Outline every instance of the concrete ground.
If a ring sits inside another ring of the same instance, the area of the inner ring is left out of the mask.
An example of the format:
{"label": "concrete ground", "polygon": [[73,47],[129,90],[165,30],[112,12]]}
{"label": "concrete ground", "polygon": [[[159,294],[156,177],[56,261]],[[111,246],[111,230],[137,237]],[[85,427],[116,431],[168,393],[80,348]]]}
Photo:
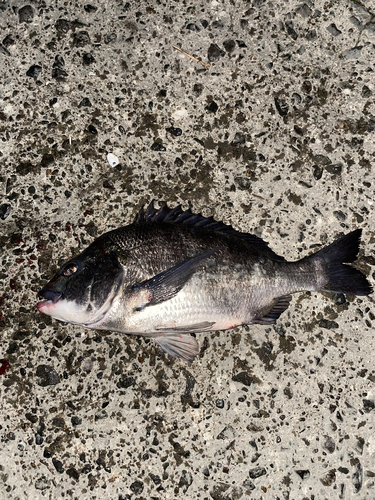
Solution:
{"label": "concrete ground", "polygon": [[[0,180],[1,315],[0,352],[0,499],[203,499],[358,500],[375,498],[375,353],[373,297],[352,298],[337,294],[298,293],[275,326],[247,326],[224,332],[197,335],[202,350],[199,358],[189,366],[158,352],[153,344],[142,338],[106,332],[97,332],[53,320],[36,311],[36,293],[62,263],[105,231],[130,223],[141,206],[153,199],[179,204],[263,237],[278,254],[295,261],[354,228],[364,228],[358,265],[373,282],[375,230],[374,177],[375,135],[375,8],[372,0],[258,0],[118,1],[0,0]],[[106,159],[109,152],[120,160],[113,168]]]}

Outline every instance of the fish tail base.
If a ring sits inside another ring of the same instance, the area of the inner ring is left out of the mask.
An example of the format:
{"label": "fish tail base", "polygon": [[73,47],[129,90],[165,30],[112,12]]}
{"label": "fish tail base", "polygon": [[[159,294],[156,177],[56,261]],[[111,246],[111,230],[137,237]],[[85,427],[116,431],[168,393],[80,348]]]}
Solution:
{"label": "fish tail base", "polygon": [[357,258],[362,230],[358,229],[340,238],[315,254],[314,257],[318,258],[324,261],[325,265],[325,271],[329,280],[324,285],[320,287],[320,291],[326,291],[351,295],[364,296],[373,292],[372,287],[363,273],[357,269],[347,264],[354,262]]}

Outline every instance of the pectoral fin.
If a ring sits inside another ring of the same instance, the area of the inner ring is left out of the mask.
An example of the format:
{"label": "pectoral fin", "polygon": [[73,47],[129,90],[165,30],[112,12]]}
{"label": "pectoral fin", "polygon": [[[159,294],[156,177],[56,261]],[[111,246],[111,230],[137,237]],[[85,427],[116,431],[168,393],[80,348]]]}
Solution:
{"label": "pectoral fin", "polygon": [[199,352],[198,343],[194,337],[187,335],[182,334],[178,335],[161,335],[157,337],[153,337],[153,339],[158,346],[171,356],[181,359],[186,362],[192,362]]}
{"label": "pectoral fin", "polygon": [[194,257],[189,258],[167,270],[162,272],[150,279],[142,283],[133,285],[132,289],[140,294],[140,304],[135,308],[139,311],[148,306],[158,304],[174,297],[183,287],[202,263],[220,249],[209,249]]}

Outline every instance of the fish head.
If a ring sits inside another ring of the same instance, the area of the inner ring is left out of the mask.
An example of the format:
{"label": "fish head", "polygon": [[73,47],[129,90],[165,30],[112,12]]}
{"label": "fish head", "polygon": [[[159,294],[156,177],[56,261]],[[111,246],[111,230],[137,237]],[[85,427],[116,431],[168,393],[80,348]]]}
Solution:
{"label": "fish head", "polygon": [[120,293],[124,279],[125,269],[119,260],[116,250],[105,245],[103,241],[97,240],[82,253],[66,262],[47,284],[39,291],[38,296],[42,300],[37,303],[38,311],[65,322],[84,325],[92,328],[100,326],[112,306],[115,299]]}

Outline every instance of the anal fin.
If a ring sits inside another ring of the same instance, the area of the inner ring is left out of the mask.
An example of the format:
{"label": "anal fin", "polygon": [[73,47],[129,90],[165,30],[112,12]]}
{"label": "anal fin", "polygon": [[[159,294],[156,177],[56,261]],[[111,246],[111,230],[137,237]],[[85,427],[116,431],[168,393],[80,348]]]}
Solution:
{"label": "anal fin", "polygon": [[258,324],[267,325],[274,324],[280,316],[288,307],[292,299],[292,295],[287,295],[278,298],[277,301],[271,310],[263,317],[254,319],[251,323]]}
{"label": "anal fin", "polygon": [[198,344],[195,338],[189,335],[180,334],[178,335],[162,335],[152,338],[158,346],[171,356],[181,359],[186,362],[192,362],[199,352]]}

